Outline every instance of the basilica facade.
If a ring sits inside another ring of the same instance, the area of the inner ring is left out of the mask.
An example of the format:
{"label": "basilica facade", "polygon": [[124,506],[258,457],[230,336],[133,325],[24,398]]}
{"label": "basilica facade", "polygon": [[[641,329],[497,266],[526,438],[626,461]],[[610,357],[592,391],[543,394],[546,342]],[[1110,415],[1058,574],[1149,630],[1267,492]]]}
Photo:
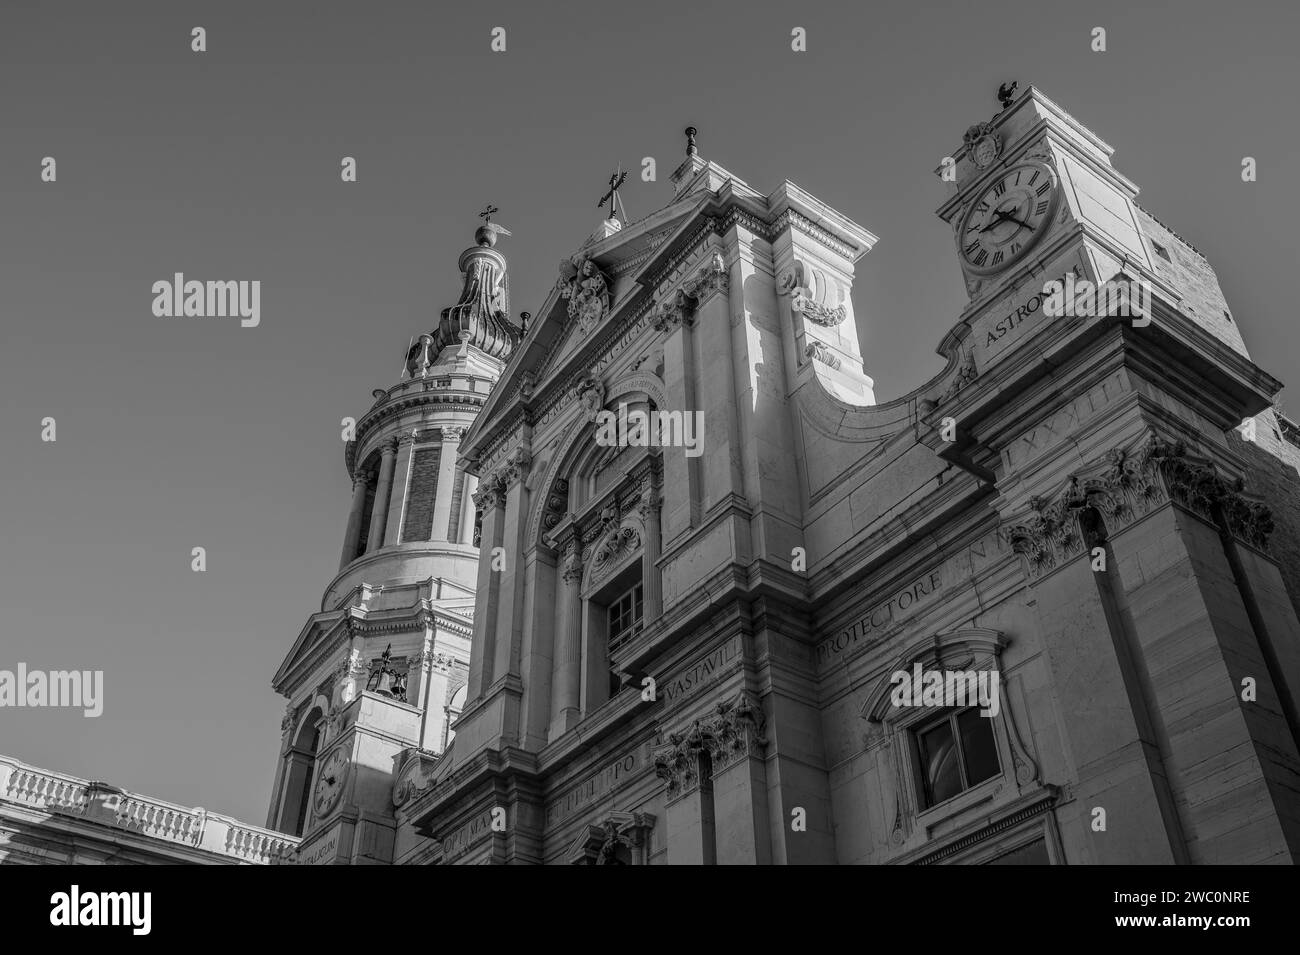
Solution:
{"label": "basilica facade", "polygon": [[[267,825],[289,839],[278,861],[294,864],[930,864],[1291,863],[1300,849],[1300,620],[1300,456],[1294,427],[1271,409],[1281,384],[1253,362],[1207,259],[1141,206],[1105,142],[1032,86],[965,132],[936,172],[969,302],[937,347],[946,368],[905,396],[877,405],[859,341],[852,297],[855,268],[876,237],[790,181],[764,193],[700,154],[691,135],[667,205],[637,222],[606,221],[562,264],[559,279],[534,318],[512,319],[501,228],[487,221],[460,259],[461,296],[410,349],[400,381],[376,393],[346,449],[354,490],[339,570],[273,679],[288,702]],[[899,697],[900,674],[976,675],[994,698]],[[1103,308],[1085,288],[1141,290]]]}

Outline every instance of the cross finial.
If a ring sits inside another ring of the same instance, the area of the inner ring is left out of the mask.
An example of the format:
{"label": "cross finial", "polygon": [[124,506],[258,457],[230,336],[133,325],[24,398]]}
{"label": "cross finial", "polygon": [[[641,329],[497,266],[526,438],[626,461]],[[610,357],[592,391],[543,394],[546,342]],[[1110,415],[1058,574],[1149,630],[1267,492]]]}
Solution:
{"label": "cross finial", "polygon": [[479,217],[484,219],[486,224],[491,222],[491,215],[499,211],[499,209],[489,203],[486,207],[484,211],[479,213]]}
{"label": "cross finial", "polygon": [[685,129],[685,134],[687,138],[687,147],[686,152],[688,157],[695,156],[698,152],[695,141],[695,137],[698,131],[695,127],[691,126]]}
{"label": "cross finial", "polygon": [[609,179],[609,189],[602,197],[598,203],[598,208],[603,208],[606,202],[610,201],[610,219],[616,218],[621,204],[618,191],[627,178],[627,172],[621,170],[621,164],[618,169]]}

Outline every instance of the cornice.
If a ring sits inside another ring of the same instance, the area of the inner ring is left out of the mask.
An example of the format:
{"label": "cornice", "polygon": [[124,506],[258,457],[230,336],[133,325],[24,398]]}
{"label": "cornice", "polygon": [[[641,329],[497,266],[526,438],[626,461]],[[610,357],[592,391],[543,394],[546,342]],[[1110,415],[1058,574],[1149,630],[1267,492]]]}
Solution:
{"label": "cornice", "polygon": [[[356,424],[356,437],[345,444],[345,460],[349,475],[354,474],[356,463],[356,449],[365,446],[368,436],[393,419],[412,409],[432,405],[447,405],[449,410],[465,410],[477,415],[486,401],[486,395],[467,391],[436,391],[433,382],[426,382],[426,390],[407,394],[367,411]],[[426,428],[437,427],[437,424],[425,424]]]}

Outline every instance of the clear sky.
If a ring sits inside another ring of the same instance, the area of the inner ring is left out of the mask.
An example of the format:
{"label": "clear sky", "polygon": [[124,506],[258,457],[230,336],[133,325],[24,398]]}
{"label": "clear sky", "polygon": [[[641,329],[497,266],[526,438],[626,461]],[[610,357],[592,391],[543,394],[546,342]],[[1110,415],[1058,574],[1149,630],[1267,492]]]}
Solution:
{"label": "clear sky", "polygon": [[[4,2],[0,22],[0,668],[103,669],[106,683],[103,717],[58,710],[0,710],[0,754],[261,824],[265,818],[284,705],[268,682],[336,571],[350,495],[338,422],[369,407],[371,390],[396,381],[409,337],[429,329],[459,290],[456,262],[488,201],[513,235],[498,246],[510,259],[512,309],[536,311],[567,256],[602,218],[595,204],[616,164],[635,170],[623,194],[632,219],[666,204],[686,125],[698,126],[700,152],[766,193],[788,177],[881,237],[860,265],[853,293],[867,367],[882,401],[910,392],[942,367],[933,349],[965,303],[949,229],[933,214],[944,194],[932,172],[970,124],[993,116],[1000,81],[1034,84],[1115,147],[1115,166],[1143,189],[1139,201],[1210,257],[1255,360],[1288,383],[1300,379],[1300,331],[1292,307],[1297,209],[1296,6],[1279,2],[681,3]],[[155,318],[150,286],[180,270],[189,278],[261,280],[261,325],[243,329],[236,318]],[[661,182],[638,181],[642,157],[656,156]],[[357,157],[359,182],[340,182],[341,157]],[[190,52],[191,27],[207,28],[207,53]],[[1259,181],[1241,182],[1242,156],[1257,158]],[[56,157],[57,182],[40,182],[42,157]],[[792,27],[807,29],[807,53],[790,51]],[[1107,52],[1090,51],[1092,27],[1107,28]],[[208,571],[191,571],[192,547],[207,548]],[[43,417],[57,419],[57,442],[40,441]],[[491,29],[506,28],[506,52],[490,52]]]}

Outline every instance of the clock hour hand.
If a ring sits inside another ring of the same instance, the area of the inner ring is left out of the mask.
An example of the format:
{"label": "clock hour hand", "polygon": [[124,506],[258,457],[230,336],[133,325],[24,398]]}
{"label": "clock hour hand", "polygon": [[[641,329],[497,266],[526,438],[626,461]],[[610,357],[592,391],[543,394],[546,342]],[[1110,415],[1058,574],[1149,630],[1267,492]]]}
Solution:
{"label": "clock hour hand", "polygon": [[981,234],[1001,224],[1009,219],[1009,213],[998,211],[993,212],[995,219],[987,224],[979,230]]}

